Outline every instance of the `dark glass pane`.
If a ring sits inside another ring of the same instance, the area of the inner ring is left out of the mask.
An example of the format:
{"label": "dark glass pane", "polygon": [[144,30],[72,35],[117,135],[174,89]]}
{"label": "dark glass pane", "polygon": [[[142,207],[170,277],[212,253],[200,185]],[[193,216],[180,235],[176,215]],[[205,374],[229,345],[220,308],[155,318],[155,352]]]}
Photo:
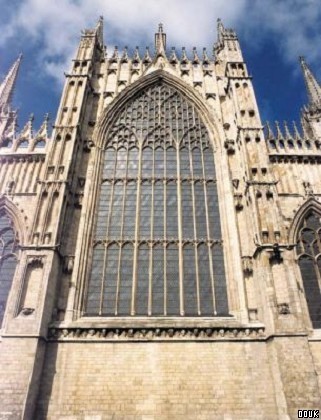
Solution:
{"label": "dark glass pane", "polygon": [[137,282],[136,307],[136,315],[148,315],[148,302],[149,280],[149,262],[150,257],[148,245],[141,245],[138,252],[138,259]]}
{"label": "dark glass pane", "polygon": [[164,201],[163,203],[164,197],[164,189],[162,181],[154,184],[154,238],[163,238],[164,236]]}
{"label": "dark glass pane", "polygon": [[206,184],[207,191],[208,209],[209,217],[210,233],[211,239],[220,239],[221,237],[221,229],[219,212],[218,203],[218,199],[216,185],[211,182]]}
{"label": "dark glass pane", "polygon": [[153,172],[153,150],[150,148],[145,148],[143,149],[142,158],[142,177],[151,177]]}
{"label": "dark glass pane", "polygon": [[199,148],[195,148],[192,150],[193,166],[193,174],[194,176],[203,177],[203,169],[202,162],[201,151]]}
{"label": "dark glass pane", "polygon": [[174,245],[169,245],[166,250],[166,268],[167,290],[167,315],[180,315],[179,294],[179,265],[178,248]]}
{"label": "dark glass pane", "polygon": [[197,315],[197,289],[196,284],[197,280],[196,273],[195,254],[195,250],[193,245],[186,245],[183,250],[184,272],[184,299],[185,315]]}
{"label": "dark glass pane", "polygon": [[206,217],[205,202],[204,187],[203,183],[198,182],[194,184],[195,204],[196,221],[197,233],[198,238],[205,238],[207,237],[206,226]]}
{"label": "dark glass pane", "polygon": [[180,150],[180,173],[182,177],[187,177],[191,176],[190,171],[190,170],[189,152],[187,148],[183,148],[181,149]]}
{"label": "dark glass pane", "polygon": [[124,184],[122,183],[117,183],[114,187],[113,205],[112,210],[112,214],[111,221],[109,229],[109,236],[112,238],[119,238],[120,236],[121,229],[122,213],[123,204],[124,188]]}
{"label": "dark glass pane", "polygon": [[116,307],[117,285],[118,272],[119,256],[119,249],[118,245],[114,244],[109,246],[107,250],[107,256],[106,269],[104,281],[104,295],[103,310],[103,314],[108,315],[115,315]]}
{"label": "dark glass pane", "polygon": [[177,176],[177,162],[176,149],[175,149],[172,147],[171,147],[166,150],[166,176],[169,177],[173,177]]}
{"label": "dark glass pane", "polygon": [[157,178],[163,178],[164,176],[164,157],[165,159],[164,151],[162,148],[158,147],[154,152],[154,157],[155,161],[154,168],[154,176]]}
{"label": "dark glass pane", "polygon": [[167,227],[167,238],[177,238],[178,234],[178,224],[177,211],[178,213],[177,206],[177,187],[176,183],[168,183],[166,186],[166,207],[167,221],[166,219]]}
{"label": "dark glass pane", "polygon": [[320,271],[320,265],[315,267],[315,263],[311,258],[305,257],[300,257],[299,264],[301,271],[306,298],[312,324],[314,328],[321,328],[321,298],[320,289],[316,273],[316,269]]}
{"label": "dark glass pane", "polygon": [[199,279],[200,289],[200,298],[201,314],[206,316],[210,316],[214,314],[213,308],[212,289],[210,272],[209,249],[207,245],[201,244],[198,248]]}
{"label": "dark glass pane", "polygon": [[190,238],[190,239],[194,238],[194,228],[193,211],[192,190],[192,186],[190,182],[184,182],[181,184],[182,208],[182,217],[183,237],[184,239]]}
{"label": "dark glass pane", "polygon": [[118,313],[120,315],[130,315],[131,298],[132,292],[133,268],[133,246],[129,244],[123,247],[121,251],[120,279],[119,284],[119,290]]}
{"label": "dark glass pane", "polygon": [[114,176],[115,165],[116,159],[116,153],[114,149],[110,148],[108,148],[105,152],[104,159],[103,176],[102,174],[103,179],[108,178],[110,178]]}
{"label": "dark glass pane", "polygon": [[138,167],[139,161],[138,156],[139,158],[139,152],[137,148],[131,148],[129,152],[128,165],[128,169],[127,176],[130,178],[137,177],[138,175]]}
{"label": "dark glass pane", "polygon": [[149,183],[143,183],[141,190],[140,213],[140,236],[143,238],[149,238],[151,235],[151,222],[152,200],[152,185]]}
{"label": "dark glass pane", "polygon": [[105,250],[103,246],[99,245],[94,248],[93,252],[92,265],[92,269],[90,278],[89,283],[86,313],[94,315],[94,314],[98,315],[100,307],[100,303],[102,284],[103,265],[104,257],[104,252]]}
{"label": "dark glass pane", "polygon": [[228,306],[226,286],[225,270],[224,265],[223,251],[221,245],[217,244],[212,247],[213,269],[214,275],[215,293],[216,305],[216,309],[217,315],[228,315]]}
{"label": "dark glass pane", "polygon": [[164,315],[164,248],[160,245],[153,248],[153,269],[152,292],[152,315]]}
{"label": "dark glass pane", "polygon": [[203,151],[203,155],[205,171],[206,178],[215,178],[215,173],[214,158],[212,149],[208,148],[207,148]]}
{"label": "dark glass pane", "polygon": [[137,187],[137,183],[128,183],[126,189],[126,198],[124,214],[124,218],[123,237],[126,238],[130,238],[134,239],[135,234],[136,212],[136,203]]}
{"label": "dark glass pane", "polygon": [[96,228],[96,233],[95,238],[99,240],[100,239],[104,239],[106,238],[108,218],[109,212],[110,200],[110,196],[112,188],[111,184],[105,182],[101,185],[100,194],[100,200],[98,208],[98,212]]}
{"label": "dark glass pane", "polygon": [[117,153],[116,175],[116,177],[124,177],[126,174],[127,156],[127,150],[123,149],[119,149]]}

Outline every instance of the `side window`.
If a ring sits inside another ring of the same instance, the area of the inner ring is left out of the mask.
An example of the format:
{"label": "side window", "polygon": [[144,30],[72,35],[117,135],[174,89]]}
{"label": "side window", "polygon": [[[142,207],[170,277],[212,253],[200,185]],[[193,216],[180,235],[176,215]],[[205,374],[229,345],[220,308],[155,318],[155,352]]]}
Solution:
{"label": "side window", "polygon": [[0,210],[0,329],[1,327],[10,289],[12,284],[13,278],[17,263],[16,253],[17,249],[17,244],[15,232],[13,228],[10,220],[6,213]]}
{"label": "side window", "polygon": [[320,216],[314,212],[310,212],[304,221],[299,232],[297,248],[298,262],[300,269],[310,317],[314,329],[315,328],[321,328],[321,229]]}

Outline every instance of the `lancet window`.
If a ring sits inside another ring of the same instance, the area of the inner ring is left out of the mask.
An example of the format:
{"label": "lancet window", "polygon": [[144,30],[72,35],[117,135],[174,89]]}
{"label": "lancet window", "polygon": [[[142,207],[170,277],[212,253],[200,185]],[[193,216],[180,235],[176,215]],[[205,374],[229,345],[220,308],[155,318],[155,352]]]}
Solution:
{"label": "lancet window", "polygon": [[97,210],[92,252],[92,262],[89,280],[85,312],[87,316],[222,316],[228,314],[227,298],[222,239],[215,172],[214,153],[207,130],[193,105],[188,102],[183,95],[163,82],[159,82],[142,91],[123,108],[107,135]]}
{"label": "lancet window", "polygon": [[305,219],[299,233],[299,238],[297,246],[298,261],[301,272],[305,294],[309,311],[311,321],[314,328],[321,328],[321,230],[320,215],[313,211],[311,211]]}
{"label": "lancet window", "polygon": [[10,289],[12,284],[14,273],[16,268],[17,260],[16,254],[17,250],[17,245],[16,236],[11,224],[10,220],[6,214],[6,213],[0,210],[0,329],[1,327]]}

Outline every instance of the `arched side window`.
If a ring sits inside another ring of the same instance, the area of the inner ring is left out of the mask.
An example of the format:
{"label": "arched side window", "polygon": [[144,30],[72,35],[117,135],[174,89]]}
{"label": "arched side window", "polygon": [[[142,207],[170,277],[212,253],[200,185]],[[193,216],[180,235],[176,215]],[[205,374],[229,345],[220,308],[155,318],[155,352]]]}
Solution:
{"label": "arched side window", "polygon": [[301,272],[305,294],[309,311],[311,321],[314,328],[321,328],[321,229],[320,216],[315,211],[311,211],[307,216],[304,221],[299,232],[297,248],[298,261]]}
{"label": "arched side window", "polygon": [[106,144],[97,209],[92,255],[92,261],[85,312],[86,316],[222,316],[228,314],[227,296],[213,149],[210,143],[208,132],[196,110],[178,91],[162,82],[158,82],[139,93],[135,98],[128,102],[119,114],[109,132]]}
{"label": "arched side window", "polygon": [[0,211],[0,329],[2,324],[4,314],[6,307],[8,297],[12,283],[17,263],[17,258],[16,254],[17,250],[17,244],[15,232],[12,226],[11,222],[9,218],[4,211]]}

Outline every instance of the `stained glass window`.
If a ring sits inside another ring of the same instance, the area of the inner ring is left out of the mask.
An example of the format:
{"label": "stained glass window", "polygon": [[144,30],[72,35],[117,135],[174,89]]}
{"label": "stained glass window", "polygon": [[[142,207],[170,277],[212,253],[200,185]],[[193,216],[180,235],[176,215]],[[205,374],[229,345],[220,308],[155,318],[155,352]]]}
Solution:
{"label": "stained glass window", "polygon": [[225,273],[215,173],[214,154],[207,131],[195,108],[175,89],[160,82],[145,89],[128,102],[119,114],[109,132],[105,149],[93,244],[92,262],[86,306],[86,316],[220,316],[228,314]]}
{"label": "stained glass window", "polygon": [[321,328],[321,229],[320,216],[311,211],[304,221],[299,233],[299,238],[297,246],[298,261],[301,272],[306,299],[312,324],[314,328]]}
{"label": "stained glass window", "polygon": [[0,211],[0,329],[1,327],[9,293],[12,284],[13,278],[17,263],[16,258],[17,245],[16,240],[15,233],[11,225],[10,220],[5,213]]}

